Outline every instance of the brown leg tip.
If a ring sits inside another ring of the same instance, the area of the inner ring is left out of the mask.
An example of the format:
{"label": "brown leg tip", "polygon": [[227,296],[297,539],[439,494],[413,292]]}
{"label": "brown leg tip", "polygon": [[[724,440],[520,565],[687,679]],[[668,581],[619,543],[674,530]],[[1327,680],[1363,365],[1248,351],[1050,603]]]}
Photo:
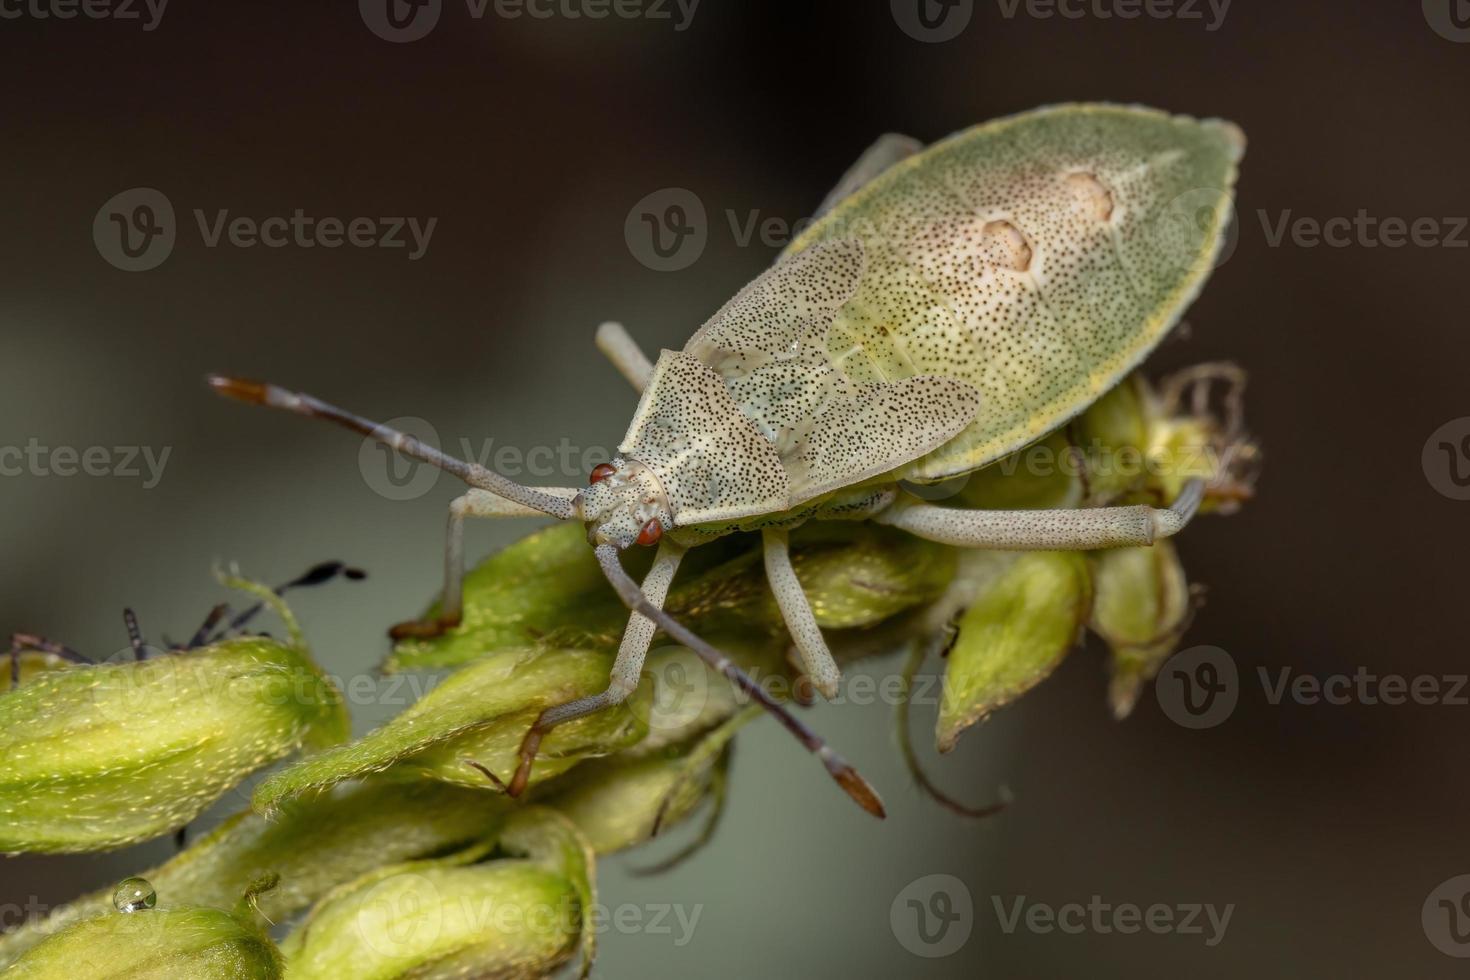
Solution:
{"label": "brown leg tip", "polygon": [[464,759],[465,764],[476,770],[486,777],[494,786],[509,795],[507,785],[492,771],[487,767],[475,760],[469,759]]}
{"label": "brown leg tip", "polygon": [[539,749],[542,734],[533,727],[526,735],[520,750],[520,761],[507,790],[507,795],[513,798],[518,797],[524,792],[528,784],[534,759]]}
{"label": "brown leg tip", "polygon": [[207,376],[207,383],[220,395],[251,404],[262,405],[267,401],[267,386],[262,383],[219,375],[211,374]]}
{"label": "brown leg tip", "polygon": [[439,636],[458,626],[460,622],[459,616],[452,619],[442,618],[409,621],[396,624],[390,627],[388,634],[391,640],[418,639],[431,639]]}
{"label": "brown leg tip", "polygon": [[833,777],[848,795],[867,812],[880,819],[886,818],[886,812],[879,796],[874,788],[850,766],[845,765],[832,770]]}

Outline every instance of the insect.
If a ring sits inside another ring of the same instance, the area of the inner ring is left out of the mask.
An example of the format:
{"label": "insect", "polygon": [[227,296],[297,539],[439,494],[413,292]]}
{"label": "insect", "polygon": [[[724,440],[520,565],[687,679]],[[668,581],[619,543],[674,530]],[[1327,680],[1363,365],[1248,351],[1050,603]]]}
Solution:
{"label": "insect", "polygon": [[[1135,506],[1046,511],[980,511],[930,504],[902,488],[973,472],[1060,427],[1125,376],[1157,344],[1202,287],[1224,239],[1244,136],[1229,122],[1191,120],[1140,107],[1069,105],[1041,109],[975,127],[926,148],[902,136],[884,136],[844,176],[811,225],[773,266],[730,300],[679,349],[650,362],[620,325],[603,324],[597,344],[642,396],[616,459],[593,469],[585,488],[528,487],[302,393],[256,382],[212,375],[209,382],[224,396],[334,421],[461,478],[472,488],[450,504],[444,594],[438,617],[394,626],[394,638],[434,636],[461,621],[462,531],[465,518],[540,515],[583,522],[603,572],[631,612],[605,692],[546,709],[526,734],[508,792],[523,792],[542,737],[555,726],[623,702],[633,691],[656,629],[689,648],[780,719],[859,805],[881,818],[879,795],[853,768],[722,653],[686,629],[660,608],[686,550],[736,530],[761,534],[766,574],[805,672],[818,692],[832,698],[841,677],[791,565],[787,534],[808,520],[874,520],[949,545],[994,549],[1080,550],[1149,543],[1182,530],[1201,502],[1202,484],[1191,482],[1168,509]],[[640,587],[621,566],[621,550],[656,545],[655,560]]]}

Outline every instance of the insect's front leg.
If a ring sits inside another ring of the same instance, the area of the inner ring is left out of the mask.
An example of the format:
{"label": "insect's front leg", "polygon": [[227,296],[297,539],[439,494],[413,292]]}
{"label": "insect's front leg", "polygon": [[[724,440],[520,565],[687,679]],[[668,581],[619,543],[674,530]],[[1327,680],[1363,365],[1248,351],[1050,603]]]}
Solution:
{"label": "insect's front leg", "polygon": [[1203,496],[1203,482],[1192,479],[1169,509],[1157,509],[1145,505],[1057,510],[972,510],[901,501],[875,517],[876,522],[893,526],[926,539],[953,546],[1022,551],[1037,550],[1087,550],[1124,546],[1145,546],[1178,533],[1194,515]]}
{"label": "insect's front leg", "polygon": [[[609,679],[609,685],[603,692],[543,710],[527,733],[521,747],[518,767],[507,789],[508,796],[520,796],[528,783],[533,763],[544,736],[557,726],[622,703],[636,690],[646,656],[657,628],[653,622],[638,612],[631,612]],[[662,608],[672,580],[687,549],[666,538],[661,541],[653,564],[642,583],[643,594],[649,603]]]}
{"label": "insect's front leg", "polygon": [[[471,489],[450,503],[447,527],[444,566],[444,587],[439,614],[434,617],[398,623],[390,628],[390,637],[396,640],[411,638],[431,638],[457,626],[462,620],[463,545],[465,517],[501,518],[506,517],[545,516],[542,512],[482,489]],[[536,488],[538,492],[570,500],[579,491],[571,488]]]}

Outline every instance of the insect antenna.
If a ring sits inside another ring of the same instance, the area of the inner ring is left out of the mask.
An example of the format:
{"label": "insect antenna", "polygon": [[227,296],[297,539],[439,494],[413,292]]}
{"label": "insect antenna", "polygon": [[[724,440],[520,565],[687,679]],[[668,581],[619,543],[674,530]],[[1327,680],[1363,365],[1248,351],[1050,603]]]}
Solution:
{"label": "insect antenna", "polygon": [[210,374],[206,379],[218,394],[246,403],[281,409],[305,416],[324,419],[358,432],[408,456],[453,474],[468,484],[562,520],[577,516],[571,501],[517,483],[476,463],[470,463],[451,456],[403,432],[368,420],[306,394],[288,391],[276,385]]}
{"label": "insect antenna", "polygon": [[627,606],[655,623],[674,640],[692,651],[713,669],[718,671],[783,724],[806,748],[820,759],[831,776],[856,803],[873,815],[883,819],[885,813],[881,800],[871,785],[818,735],[793,715],[726,655],[685,627],[663,610],[646,599],[640,587],[622,567],[616,545],[602,544],[594,550],[605,576]]}
{"label": "insect antenna", "polygon": [[[213,607],[186,649],[192,649],[222,640],[233,633],[239,632],[264,609],[264,602],[256,602],[234,616],[221,629],[215,630],[230,610],[228,605],[223,603]],[[318,563],[296,578],[272,589],[277,596],[282,596],[291,590],[323,584],[341,576],[353,581],[359,581],[367,578],[367,573],[336,560]]]}

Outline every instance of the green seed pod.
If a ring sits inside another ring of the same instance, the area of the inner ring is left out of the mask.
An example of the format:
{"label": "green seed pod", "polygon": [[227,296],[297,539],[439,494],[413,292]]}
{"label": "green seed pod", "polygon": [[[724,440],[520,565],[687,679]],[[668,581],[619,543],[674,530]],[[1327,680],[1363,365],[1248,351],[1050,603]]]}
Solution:
{"label": "green seed pod", "polygon": [[282,945],[292,980],[310,980],[465,977],[523,977],[547,975],[575,954],[580,938],[584,951],[584,974],[590,963],[592,932],[587,921],[596,898],[591,883],[592,853],[566,818],[539,807],[516,812],[496,842],[501,850],[527,857],[481,861],[494,847],[490,844],[448,859],[413,862],[379,869],[331,892]]}
{"label": "green seed pod", "polygon": [[[497,826],[508,803],[503,798],[431,781],[392,781],[377,779],[286,804],[272,821],[251,812],[236,815],[168,861],[141,874],[163,894],[180,904],[227,907],[262,873],[277,873],[282,884],[258,898],[258,910],[272,921],[285,921],[331,889],[380,866],[451,852],[482,840]],[[48,935],[73,922],[113,912],[113,891],[94,892],[55,910],[45,919],[28,922],[0,936],[0,970]]]}
{"label": "green seed pod", "polygon": [[713,797],[715,811],[711,818],[711,827],[722,806],[728,746],[736,731],[761,713],[752,706],[710,731],[679,744],[644,753],[640,747],[585,766],[554,784],[544,802],[572,819],[599,856],[637,845],[689,816],[703,801]]}
{"label": "green seed pod", "polygon": [[[68,668],[74,665],[62,657],[44,650],[26,649],[15,652],[18,686],[24,685],[36,677],[49,672]],[[7,673],[0,682],[0,686],[9,691],[11,680]],[[0,660],[0,668],[10,666]]]}
{"label": "green seed pod", "polygon": [[1112,654],[1109,700],[1115,718],[1126,718],[1134,708],[1143,684],[1152,678],[1174,650],[1190,618],[1191,600],[1188,585],[1176,550],[1169,540],[1160,540],[1150,548],[1120,548],[1094,553],[1092,560],[1096,596],[1089,627],[1107,642]]}
{"label": "green seed pod", "polygon": [[[383,668],[388,672],[461,666],[487,654],[537,644],[615,649],[629,615],[603,577],[578,525],[559,525],[531,534],[487,559],[465,577],[463,623],[440,638],[399,642]],[[954,572],[953,550],[886,528],[855,522],[812,522],[798,529],[792,536],[792,561],[821,627],[832,629],[864,627],[938,597]],[[692,550],[668,598],[666,609],[700,634],[736,632],[745,636],[776,634],[783,622],[760,563],[759,535],[734,535]],[[629,554],[628,569],[637,578],[650,557],[641,548]]]}
{"label": "green seed pod", "polygon": [[[266,779],[257,789],[253,801],[258,810],[271,811],[288,798],[398,765],[399,770],[488,790],[496,788],[480,767],[507,779],[515,767],[517,752],[525,733],[543,708],[600,691],[606,686],[611,657],[598,651],[559,649],[517,649],[486,656],[448,678],[403,713],[358,741],[314,755]],[[531,778],[533,785],[555,776],[585,757],[607,754],[637,742],[647,731],[648,703],[654,693],[643,686],[626,704],[556,728],[546,739]]]}
{"label": "green seed pod", "polygon": [[0,852],[71,852],[107,849],[146,840],[185,824],[246,775],[303,747],[335,743],[347,737],[349,724],[341,696],[299,646],[250,636],[191,651],[141,661],[45,671],[0,699]]}
{"label": "green seed pod", "polygon": [[20,957],[5,972],[6,980],[102,980],[144,977],[187,977],[194,980],[275,980],[285,975],[280,953],[246,908],[238,907],[234,913],[215,908],[188,906],[153,908],[153,888],[143,879],[131,879],[119,889],[117,911],[78,922],[49,936]]}
{"label": "green seed pod", "polygon": [[[955,572],[954,550],[886,527],[862,522],[809,522],[792,534],[792,564],[820,628],[831,630],[866,628],[939,597]],[[665,607],[698,633],[742,635],[748,640],[765,630],[775,635],[784,629],[779,607],[768,585],[754,538],[740,555],[676,585]]]}
{"label": "green seed pod", "polygon": [[958,634],[948,657],[937,730],[938,749],[943,753],[953,749],[961,733],[997,708],[1011,702],[1048,676],[1075,643],[1092,605],[1092,588],[1087,563],[1077,552],[1032,552],[1014,556],[991,553],[977,558],[996,562],[998,567],[958,623]]}

